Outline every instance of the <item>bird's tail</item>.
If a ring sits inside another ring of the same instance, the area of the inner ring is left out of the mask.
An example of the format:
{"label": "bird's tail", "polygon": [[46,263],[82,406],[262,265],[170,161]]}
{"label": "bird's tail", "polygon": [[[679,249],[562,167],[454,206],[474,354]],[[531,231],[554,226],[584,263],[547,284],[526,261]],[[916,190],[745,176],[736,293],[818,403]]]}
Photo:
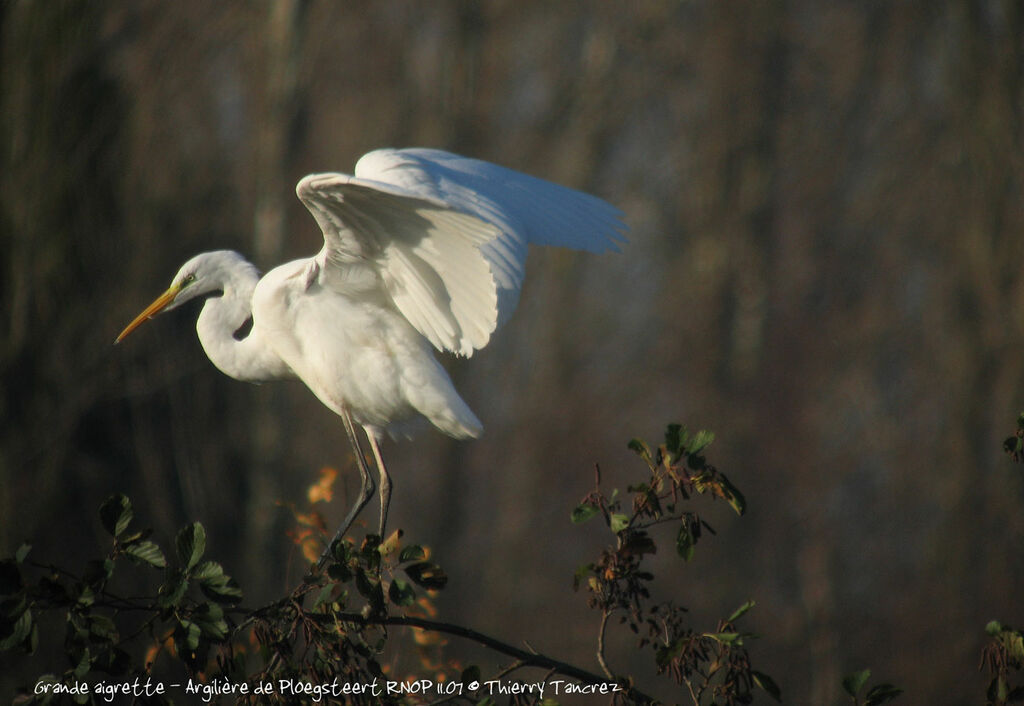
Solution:
{"label": "bird's tail", "polygon": [[464,409],[462,413],[449,419],[442,420],[441,424],[434,420],[431,420],[441,431],[450,436],[457,439],[466,439],[477,438],[481,436],[483,432],[483,425],[467,405],[463,402]]}
{"label": "bird's tail", "polygon": [[402,390],[407,401],[414,409],[440,431],[456,439],[466,439],[479,437],[482,433],[483,427],[480,421],[455,389],[447,372],[427,350],[427,355],[400,367]]}
{"label": "bird's tail", "polygon": [[447,399],[443,409],[426,418],[438,429],[449,436],[461,440],[477,438],[483,433],[483,425],[470,408],[452,389],[453,395]]}

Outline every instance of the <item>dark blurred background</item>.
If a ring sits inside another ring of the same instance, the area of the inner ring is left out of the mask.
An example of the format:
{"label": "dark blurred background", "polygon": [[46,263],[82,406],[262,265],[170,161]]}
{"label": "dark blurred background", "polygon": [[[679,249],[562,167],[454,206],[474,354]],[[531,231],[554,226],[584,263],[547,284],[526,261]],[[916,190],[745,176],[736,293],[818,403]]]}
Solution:
{"label": "dark blurred background", "polygon": [[[112,339],[196,251],[234,247],[263,269],[321,248],[320,231],[293,194],[294,183],[309,171],[349,171],[360,154],[380,146],[436,146],[499,163],[594,193],[622,207],[633,232],[620,256],[534,250],[519,312],[482,353],[449,365],[457,385],[487,428],[482,440],[460,444],[434,433],[385,448],[396,484],[390,524],[430,547],[452,579],[438,602],[442,617],[592,668],[597,621],[571,587],[572,571],[603,546],[597,527],[573,528],[568,512],[592,485],[595,462],[621,487],[644,470],[625,444],[634,435],[657,441],[670,420],[717,432],[710,459],[746,492],[751,510],[740,520],[716,504],[708,515],[718,531],[681,570],[666,550],[655,565],[663,594],[689,606],[700,629],[751,597],[755,666],[773,675],[792,704],[838,703],[840,675],[862,666],[908,690],[910,703],[977,704],[988,680],[976,671],[987,619],[1024,624],[1024,481],[999,449],[1024,401],[1024,151],[1024,9],[1016,0],[869,2],[795,0],[592,3],[511,0],[492,2],[95,2],[71,1],[0,3],[0,319],[4,328],[0,356],[0,551],[7,555],[28,538],[36,558],[72,564],[106,542],[95,511],[108,494],[126,492],[162,542],[188,521],[201,520],[210,532],[210,550],[245,587],[249,604],[280,595],[299,578],[303,564],[285,535],[291,516],[277,501],[299,502],[323,465],[342,470],[341,495],[358,487],[340,422],[297,383],[251,386],[222,377],[205,358],[194,334],[195,309],[167,314],[114,349]],[[67,665],[7,660],[1,691]],[[613,667],[632,664],[630,639],[622,638],[608,656]]]}

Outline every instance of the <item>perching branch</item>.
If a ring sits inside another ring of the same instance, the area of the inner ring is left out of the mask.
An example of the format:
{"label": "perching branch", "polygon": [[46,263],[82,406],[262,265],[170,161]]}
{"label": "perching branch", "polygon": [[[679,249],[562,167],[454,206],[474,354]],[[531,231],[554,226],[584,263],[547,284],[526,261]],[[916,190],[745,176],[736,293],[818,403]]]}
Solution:
{"label": "perching branch", "polygon": [[[517,659],[522,667],[535,667],[548,669],[552,672],[575,679],[587,684],[601,684],[615,679],[610,674],[607,678],[540,653],[527,651],[472,629],[458,625],[411,616],[395,615],[367,616],[357,613],[345,612],[333,614],[337,619],[358,624],[362,626],[376,626],[380,625],[413,627],[463,638],[477,643],[494,651]],[[624,690],[629,698],[637,703],[650,704],[658,703],[656,699],[634,688],[623,686]]]}

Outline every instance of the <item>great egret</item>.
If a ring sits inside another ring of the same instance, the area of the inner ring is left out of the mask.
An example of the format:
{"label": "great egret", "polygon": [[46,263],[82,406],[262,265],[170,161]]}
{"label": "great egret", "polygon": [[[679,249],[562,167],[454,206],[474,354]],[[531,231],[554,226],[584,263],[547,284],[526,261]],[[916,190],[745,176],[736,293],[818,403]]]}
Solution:
{"label": "great egret", "polygon": [[617,249],[627,229],[617,209],[595,197],[489,163],[431,149],[379,149],[361,157],[352,176],[336,173],[312,174],[299,181],[296,192],[324,232],[325,245],[316,256],[277,266],[261,278],[256,268],[235,251],[204,252],[184,264],[163,293],[119,334],[118,343],[150,317],[199,297],[207,297],[197,321],[198,336],[209,359],[226,375],[249,382],[299,377],[325,406],[340,415],[354,451],[361,478],[360,492],[334,539],[339,539],[371,498],[375,488],[352,423],[364,428],[380,476],[380,531],[383,536],[392,486],[379,449],[383,436],[408,437],[426,420],[456,440],[480,436],[482,426],[433,355],[431,347],[465,356],[486,345],[494,331],[509,317],[518,300],[529,244],[560,246],[596,252]]}

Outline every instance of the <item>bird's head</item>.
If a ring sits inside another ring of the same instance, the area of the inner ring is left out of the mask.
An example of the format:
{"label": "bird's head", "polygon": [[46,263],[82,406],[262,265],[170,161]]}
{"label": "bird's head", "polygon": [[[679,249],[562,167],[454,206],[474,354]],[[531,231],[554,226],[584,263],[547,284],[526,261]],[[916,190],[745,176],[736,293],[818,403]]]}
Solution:
{"label": "bird's head", "polygon": [[170,287],[147,307],[120,333],[115,342],[118,343],[147,320],[162,312],[169,311],[192,299],[222,291],[233,278],[240,268],[254,268],[241,255],[233,251],[223,250],[203,253],[192,258],[182,266],[172,280]]}

